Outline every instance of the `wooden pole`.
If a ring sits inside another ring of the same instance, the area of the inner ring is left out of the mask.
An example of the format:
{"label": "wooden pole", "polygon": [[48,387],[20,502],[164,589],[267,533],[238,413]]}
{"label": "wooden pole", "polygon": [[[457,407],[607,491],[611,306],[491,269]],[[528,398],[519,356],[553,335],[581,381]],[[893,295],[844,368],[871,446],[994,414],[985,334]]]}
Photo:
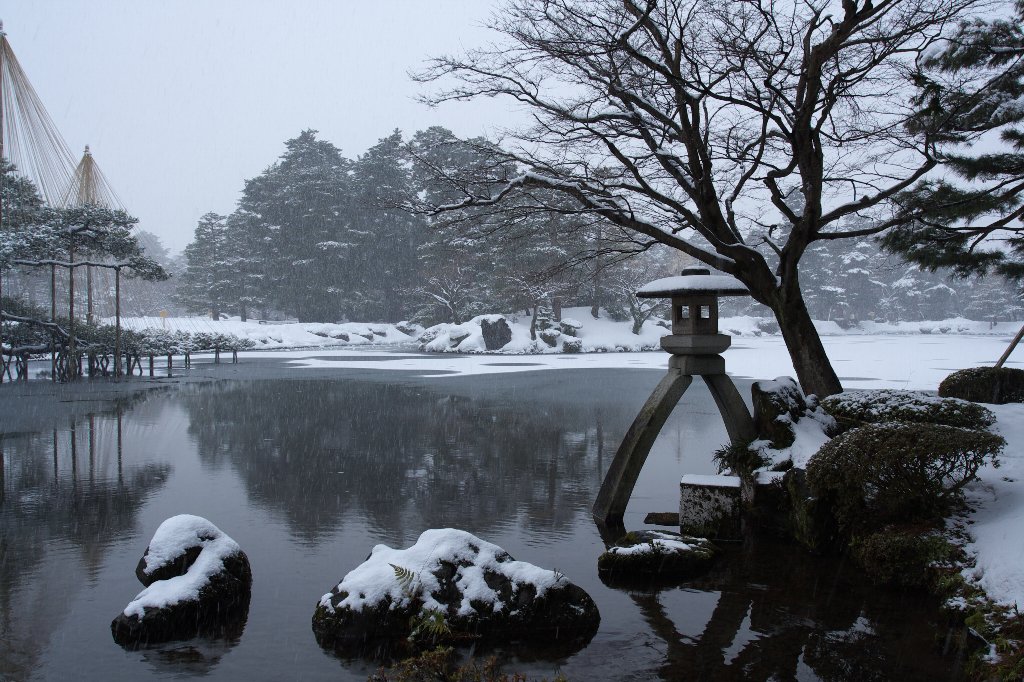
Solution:
{"label": "wooden pole", "polygon": [[75,355],[76,351],[75,344],[75,288],[74,265],[74,232],[69,230],[69,261],[68,265],[69,279],[69,334],[68,347],[70,378],[77,378],[78,374],[78,366]]}
{"label": "wooden pole", "polygon": [[[4,67],[4,56],[6,53],[6,35],[3,30],[2,20],[0,23],[0,91],[3,90],[2,76],[7,71]],[[4,147],[4,112],[3,103],[5,98],[0,95],[0,164],[5,160]],[[0,357],[3,353],[3,336],[2,332],[3,328],[2,283],[3,267],[0,263]],[[2,233],[5,227],[4,223],[5,215],[3,201],[3,192],[0,190],[0,233]],[[6,173],[4,173],[4,177],[0,178],[0,182],[6,182]],[[3,372],[0,370],[0,383],[3,383]]]}
{"label": "wooden pole", "polygon": [[115,367],[115,377],[121,376],[121,331],[120,308],[120,269],[118,266],[115,270],[115,349],[114,353]]}
{"label": "wooden pole", "polygon": [[87,323],[91,325],[94,324],[94,309],[93,286],[93,270],[92,266],[86,266],[87,306]]}
{"label": "wooden pole", "polygon": [[1006,350],[997,362],[994,369],[1000,369],[1009,357],[1012,352],[1024,337],[1024,327],[1023,325]]}

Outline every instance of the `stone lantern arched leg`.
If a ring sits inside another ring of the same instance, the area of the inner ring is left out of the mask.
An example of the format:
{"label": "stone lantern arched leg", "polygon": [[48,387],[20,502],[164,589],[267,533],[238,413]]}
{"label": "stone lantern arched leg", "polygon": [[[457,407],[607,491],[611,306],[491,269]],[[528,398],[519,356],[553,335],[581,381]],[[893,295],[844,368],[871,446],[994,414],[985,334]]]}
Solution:
{"label": "stone lantern arched leg", "polygon": [[[667,374],[654,390],[643,406],[624,437],[606,474],[592,510],[593,515],[600,525],[619,526],[641,470],[657,437],[672,411],[692,382],[694,376],[671,366]],[[747,441],[754,439],[755,429],[751,415],[730,377],[724,373],[702,374],[723,418],[731,441]]]}

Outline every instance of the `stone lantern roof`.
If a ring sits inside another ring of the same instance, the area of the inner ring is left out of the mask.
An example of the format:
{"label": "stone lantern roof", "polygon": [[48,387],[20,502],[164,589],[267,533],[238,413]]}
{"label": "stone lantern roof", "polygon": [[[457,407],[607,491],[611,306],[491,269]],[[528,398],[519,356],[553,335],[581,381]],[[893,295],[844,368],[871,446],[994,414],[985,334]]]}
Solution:
{"label": "stone lantern roof", "polygon": [[729,347],[730,337],[718,333],[718,300],[720,296],[732,296],[749,295],[747,287],[730,275],[711,275],[707,268],[689,268],[683,270],[681,275],[659,279],[643,286],[636,294],[642,298],[671,298],[672,334],[662,338],[661,343],[663,349],[675,355],[700,355],[719,354]]}
{"label": "stone lantern roof", "polygon": [[637,293],[638,298],[684,297],[689,295],[704,296],[731,296],[750,295],[749,291],[745,285],[730,275],[711,275],[709,270],[705,268],[688,268],[683,270],[681,275],[662,278],[651,282],[641,287]]}

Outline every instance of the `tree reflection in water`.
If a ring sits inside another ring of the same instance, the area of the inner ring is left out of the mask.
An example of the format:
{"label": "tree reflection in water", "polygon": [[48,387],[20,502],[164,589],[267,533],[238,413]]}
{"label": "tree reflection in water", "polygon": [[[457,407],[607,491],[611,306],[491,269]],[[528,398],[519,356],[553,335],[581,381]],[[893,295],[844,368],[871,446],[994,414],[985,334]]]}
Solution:
{"label": "tree reflection in water", "polygon": [[358,513],[387,538],[397,530],[452,526],[482,532],[514,522],[558,535],[571,533],[581,511],[588,511],[603,449],[602,416],[567,404],[531,409],[508,409],[494,403],[404,386],[353,382],[295,381],[196,385],[184,397],[200,456],[210,467],[230,462],[244,481],[254,503],[283,512],[294,531],[310,543],[336,531],[350,513]]}
{"label": "tree reflection in water", "polygon": [[130,400],[117,400],[107,410],[69,419],[65,428],[42,433],[0,434],[0,651],[0,679],[22,679],[31,671],[53,632],[57,631],[66,615],[67,602],[89,582],[95,582],[108,547],[129,537],[135,529],[136,517],[146,498],[165,483],[171,468],[166,464],[126,464],[122,446],[123,414],[132,405]]}

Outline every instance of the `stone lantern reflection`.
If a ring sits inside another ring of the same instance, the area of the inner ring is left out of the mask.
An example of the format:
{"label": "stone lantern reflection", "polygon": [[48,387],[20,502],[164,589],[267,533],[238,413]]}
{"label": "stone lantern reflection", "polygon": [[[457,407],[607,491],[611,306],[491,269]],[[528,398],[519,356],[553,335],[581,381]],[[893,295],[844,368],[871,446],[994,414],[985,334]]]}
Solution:
{"label": "stone lantern reflection", "polygon": [[713,275],[706,268],[690,268],[682,271],[681,275],[657,280],[644,286],[636,295],[642,298],[671,298],[672,333],[660,339],[662,348],[670,354],[668,372],[641,409],[625,436],[605,477],[593,508],[593,516],[603,525],[619,525],[640,472],[653,444],[669,415],[696,376],[703,377],[717,405],[731,440],[735,442],[753,440],[756,431],[750,413],[731,379],[725,372],[723,353],[731,344],[731,337],[718,331],[718,299],[722,296],[750,295],[747,287],[729,275]]}

